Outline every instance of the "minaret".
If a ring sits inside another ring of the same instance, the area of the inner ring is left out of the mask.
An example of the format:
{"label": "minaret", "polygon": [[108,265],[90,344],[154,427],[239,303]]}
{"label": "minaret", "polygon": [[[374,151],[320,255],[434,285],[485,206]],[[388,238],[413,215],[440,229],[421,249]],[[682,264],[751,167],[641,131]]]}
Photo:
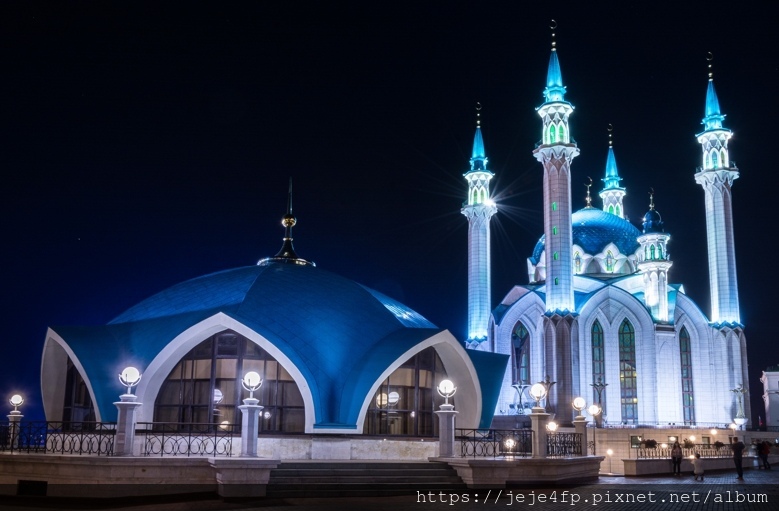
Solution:
{"label": "minaret", "polygon": [[616,161],[614,154],[612,135],[613,128],[609,124],[609,145],[605,173],[603,190],[599,194],[603,204],[603,211],[617,216],[624,219],[623,198],[626,194],[625,188],[620,187],[621,176],[619,177]]}
{"label": "minaret", "polygon": [[641,252],[638,259],[638,270],[643,274],[644,286],[644,298],[645,304],[650,310],[653,318],[661,322],[668,322],[668,271],[672,265],[666,247],[671,235],[664,232],[664,224],[659,213],[655,209],[653,197],[655,192],[651,191],[649,210],[643,217],[643,233],[637,239],[641,247]]}
{"label": "minaret", "polygon": [[580,153],[570,134],[568,119],[574,108],[570,103],[564,100],[566,89],[562,81],[561,71],[553,35],[552,47],[547,76],[547,83],[543,93],[545,101],[537,110],[543,122],[542,142],[532,153],[543,164],[544,172],[543,183],[546,280],[546,311],[574,311],[572,249],[570,163]]}
{"label": "minaret", "polygon": [[709,77],[704,117],[702,123],[706,129],[696,137],[702,147],[703,163],[695,175],[696,182],[702,185],[705,195],[711,304],[711,321],[716,324],[725,323],[740,323],[740,317],[736,271],[732,208],[732,195],[731,188],[734,180],[739,177],[739,172],[734,162],[730,161],[727,144],[733,133],[723,126],[724,115],[722,115],[714,86],[711,65],[712,57],[709,53]]}
{"label": "minaret", "polygon": [[306,260],[299,257],[296,253],[293,246],[293,239],[291,235],[291,230],[296,224],[296,219],[292,212],[292,180],[290,177],[288,193],[287,213],[282,219],[282,224],[285,228],[285,235],[281,249],[275,256],[264,258],[258,261],[257,265],[262,266],[266,266],[272,263],[287,263],[308,266],[316,266],[315,263]]}
{"label": "minaret", "polygon": [[[494,174],[487,169],[488,160],[485,153],[480,121],[480,105],[477,105],[477,122],[469,171],[463,175],[468,183],[468,198],[460,211],[468,220],[468,346],[474,348],[486,341],[488,336],[488,325],[491,311],[490,300],[491,295],[490,250],[490,219],[498,210],[490,194],[489,183]],[[487,349],[486,343],[482,348]]]}

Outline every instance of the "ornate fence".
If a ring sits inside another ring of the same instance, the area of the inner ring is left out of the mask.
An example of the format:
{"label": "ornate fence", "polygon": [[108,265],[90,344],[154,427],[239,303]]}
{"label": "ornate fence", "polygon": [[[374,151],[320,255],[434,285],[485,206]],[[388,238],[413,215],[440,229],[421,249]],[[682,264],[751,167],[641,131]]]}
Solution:
{"label": "ornate fence", "polygon": [[233,456],[233,436],[239,433],[240,424],[191,424],[169,423],[138,423],[137,435],[143,439],[141,454],[145,456]]}
{"label": "ornate fence", "polygon": [[10,422],[0,425],[0,451],[31,453],[73,454],[84,455],[113,455],[115,432],[115,423],[89,422],[62,422],[26,421],[24,422]]}
{"label": "ornate fence", "polygon": [[578,433],[551,433],[547,435],[547,457],[561,457],[582,456],[582,435]]}
{"label": "ornate fence", "polygon": [[455,429],[455,437],[460,446],[459,453],[460,457],[527,457],[532,456],[532,430],[528,429],[507,430],[485,429]]}
{"label": "ornate fence", "polygon": [[[733,454],[730,445],[727,444],[720,447],[716,447],[712,444],[697,444],[691,448],[682,448],[683,458],[689,458],[699,453],[704,458],[732,458]],[[637,459],[670,459],[672,447],[669,445],[668,447],[642,448],[637,449]]]}

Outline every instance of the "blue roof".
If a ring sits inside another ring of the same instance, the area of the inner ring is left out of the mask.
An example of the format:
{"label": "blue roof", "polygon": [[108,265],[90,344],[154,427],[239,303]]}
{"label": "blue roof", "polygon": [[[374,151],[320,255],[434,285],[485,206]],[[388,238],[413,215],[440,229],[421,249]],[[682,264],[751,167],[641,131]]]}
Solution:
{"label": "blue roof", "polygon": [[109,420],[117,413],[113,403],[118,385],[116,374],[120,365],[130,362],[144,369],[170,341],[189,327],[220,312],[240,322],[266,338],[282,351],[303,374],[312,392],[315,414],[315,427],[355,427],[360,407],[371,386],[391,363],[420,342],[441,331],[417,312],[384,295],[343,277],[312,266],[280,263],[272,263],[265,266],[249,266],[203,276],[173,286],[132,307],[105,326],[91,327],[59,327],[53,328],[67,343],[81,362],[90,380],[103,420]]}
{"label": "blue roof", "polygon": [[557,55],[557,51],[553,49],[551,53],[548,69],[546,84],[544,95],[546,102],[557,102],[564,101],[564,97],[566,89],[563,84],[560,63]]}
{"label": "blue roof", "polygon": [[[628,255],[633,253],[640,247],[637,238],[641,234],[638,229],[629,222],[613,214],[606,213],[599,209],[588,207],[580,210],[572,214],[572,242],[584,249],[586,253],[593,255],[602,252],[609,243],[614,243],[622,254]],[[535,247],[531,259],[532,264],[538,264],[545,245],[545,236],[542,235]]]}
{"label": "blue roof", "polygon": [[650,233],[660,233],[664,232],[664,223],[661,218],[661,215],[655,209],[651,209],[643,216],[643,233],[647,234]]}
{"label": "blue roof", "polygon": [[477,126],[474,138],[472,154],[470,161],[471,167],[471,171],[486,171],[488,159],[486,157],[483,139],[480,126]]}
{"label": "blue roof", "polygon": [[605,178],[601,179],[604,181],[604,190],[615,189],[624,190],[618,185],[622,178],[619,177],[617,166],[614,154],[613,147],[609,146],[605,172]]}
{"label": "blue roof", "polygon": [[704,125],[706,131],[717,129],[722,129],[725,116],[721,114],[718,98],[714,86],[713,80],[709,79],[706,97],[705,116],[702,122]]}

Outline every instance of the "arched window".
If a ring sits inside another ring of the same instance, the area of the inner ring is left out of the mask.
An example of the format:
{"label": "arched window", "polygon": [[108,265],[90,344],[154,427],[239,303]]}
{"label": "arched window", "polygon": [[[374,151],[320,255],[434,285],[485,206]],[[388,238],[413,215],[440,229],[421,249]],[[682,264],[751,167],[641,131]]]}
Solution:
{"label": "arched window", "polygon": [[649,250],[650,248],[650,258],[651,260],[655,260],[655,247],[654,245],[650,245]]}
{"label": "arched window", "polygon": [[621,217],[621,212],[620,207],[618,204],[615,208],[615,213],[616,215]]}
{"label": "arched window", "polygon": [[679,339],[681,363],[681,383],[682,393],[683,415],[685,424],[695,424],[694,398],[693,385],[691,344],[690,337],[686,327],[682,327],[679,334]]}
{"label": "arched window", "polygon": [[621,411],[622,423],[634,424],[638,422],[637,411],[638,398],[637,389],[637,377],[635,343],[635,330],[626,318],[621,324],[619,331],[619,355]]}
{"label": "arched window", "polygon": [[391,374],[379,387],[368,408],[364,423],[364,434],[381,435],[438,436],[438,419],[433,413],[445,401],[435,389],[440,382],[446,378],[446,373],[442,362],[434,348],[428,348],[413,356]]}
{"label": "arched window", "polygon": [[721,153],[720,160],[723,167],[727,167],[728,165],[727,154],[725,150],[723,149],[722,148]]}
{"label": "arched window", "polygon": [[515,383],[530,383],[530,337],[528,331],[521,322],[517,322],[512,332],[513,377]]}
{"label": "arched window", "polygon": [[551,206],[552,210],[553,211],[557,211],[557,202],[552,202]]}
{"label": "arched window", "polygon": [[658,259],[664,259],[663,252],[663,248],[661,244],[659,244],[657,245],[658,255]]}
{"label": "arched window", "polygon": [[558,252],[554,252],[553,254],[553,258],[554,260],[558,260],[559,258],[559,254]]}
{"label": "arched window", "polygon": [[559,234],[558,233],[558,229],[557,226],[553,226],[552,230],[552,234],[555,235]]}
{"label": "arched window", "polygon": [[608,213],[613,214],[614,214],[614,207],[613,205],[609,205],[608,209]]}
{"label": "arched window", "polygon": [[558,141],[564,143],[566,143],[565,133],[566,134],[565,128],[563,124],[562,123],[559,127],[558,132]]}
{"label": "arched window", "polygon": [[[592,384],[604,383],[605,378],[605,363],[604,338],[603,329],[597,319],[592,326],[591,335],[592,359]],[[602,414],[606,414],[605,407],[605,396],[599,395],[593,386],[593,403],[599,403],[602,409]]]}
{"label": "arched window", "polygon": [[611,251],[608,251],[607,254],[605,262],[606,264],[606,268],[607,272],[613,272],[614,268],[614,257]]}
{"label": "arched window", "polygon": [[712,168],[711,164],[711,160],[710,156],[708,152],[705,152],[704,155],[704,168],[706,169],[710,169]]}
{"label": "arched window", "polygon": [[712,162],[712,168],[716,169],[717,168],[719,167],[718,158],[718,153],[715,151],[714,150],[711,154]]}
{"label": "arched window", "polygon": [[560,278],[556,277],[554,279],[554,285],[559,285],[559,279]]}
{"label": "arched window", "polygon": [[556,141],[556,134],[555,125],[551,124],[549,128],[549,143],[553,145]]}
{"label": "arched window", "polygon": [[478,191],[477,189],[473,189],[472,193],[471,204],[477,204],[478,202]]}
{"label": "arched window", "polygon": [[260,424],[261,432],[303,432],[305,428],[304,405],[300,390],[290,375],[270,354],[248,339],[230,329],[216,334],[199,344],[183,357],[164,381],[154,404],[154,422],[174,423],[185,430],[193,425],[241,424],[241,416],[237,409],[245,392],[241,385],[241,376],[250,371],[257,371],[263,379],[263,386],[254,394],[264,408]]}
{"label": "arched window", "polygon": [[575,273],[580,274],[582,269],[582,260],[579,252],[577,251],[574,255],[574,259]]}

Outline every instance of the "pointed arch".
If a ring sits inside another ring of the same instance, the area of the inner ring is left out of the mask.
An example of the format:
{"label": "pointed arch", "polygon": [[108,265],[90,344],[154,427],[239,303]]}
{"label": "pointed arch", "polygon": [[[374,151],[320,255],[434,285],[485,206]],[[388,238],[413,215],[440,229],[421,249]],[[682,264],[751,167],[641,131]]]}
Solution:
{"label": "pointed arch", "polygon": [[627,318],[621,322],[618,333],[619,341],[619,369],[620,385],[621,419],[623,423],[637,424],[638,420],[638,400],[636,356],[635,341],[635,329]]}
{"label": "pointed arch", "polygon": [[616,205],[615,209],[615,213],[616,215],[621,217],[621,210],[619,205]]}
{"label": "pointed arch", "polygon": [[686,327],[682,326],[679,335],[679,341],[681,376],[682,399],[683,417],[685,424],[695,424],[694,390],[693,385],[693,372],[691,339]]}
{"label": "pointed arch", "polygon": [[513,359],[512,367],[513,371],[513,381],[516,383],[530,383],[530,336],[529,332],[522,322],[518,321],[514,326],[511,336],[512,344],[511,354]]}
{"label": "pointed arch", "polygon": [[[604,332],[599,320],[596,319],[591,328],[591,343],[592,365],[592,384],[605,383],[605,359],[604,336]],[[607,414],[605,406],[605,401],[601,391],[600,396],[597,390],[593,386],[593,403],[598,403],[601,407],[603,415]]]}
{"label": "pointed arch", "polygon": [[650,245],[649,249],[650,253],[650,258],[651,260],[655,260],[656,258],[656,252],[655,247],[654,245]]}
{"label": "pointed arch", "polygon": [[613,205],[609,205],[608,209],[608,213],[613,214],[614,214],[614,207]]}
{"label": "pointed arch", "polygon": [[722,167],[729,167],[728,162],[726,150],[723,148],[720,153],[720,160]]}
{"label": "pointed arch", "polygon": [[574,255],[574,264],[575,272],[576,274],[580,274],[582,270],[582,259],[580,254],[577,250]]}
{"label": "pointed arch", "polygon": [[566,132],[564,124],[561,123],[558,129],[558,142],[565,143],[567,143],[566,136]]}
{"label": "pointed arch", "polygon": [[556,141],[556,129],[554,124],[551,124],[549,128],[549,144],[554,144]]}
{"label": "pointed arch", "polygon": [[718,155],[717,151],[715,149],[711,154],[711,160],[712,168],[714,169],[719,168]]}

